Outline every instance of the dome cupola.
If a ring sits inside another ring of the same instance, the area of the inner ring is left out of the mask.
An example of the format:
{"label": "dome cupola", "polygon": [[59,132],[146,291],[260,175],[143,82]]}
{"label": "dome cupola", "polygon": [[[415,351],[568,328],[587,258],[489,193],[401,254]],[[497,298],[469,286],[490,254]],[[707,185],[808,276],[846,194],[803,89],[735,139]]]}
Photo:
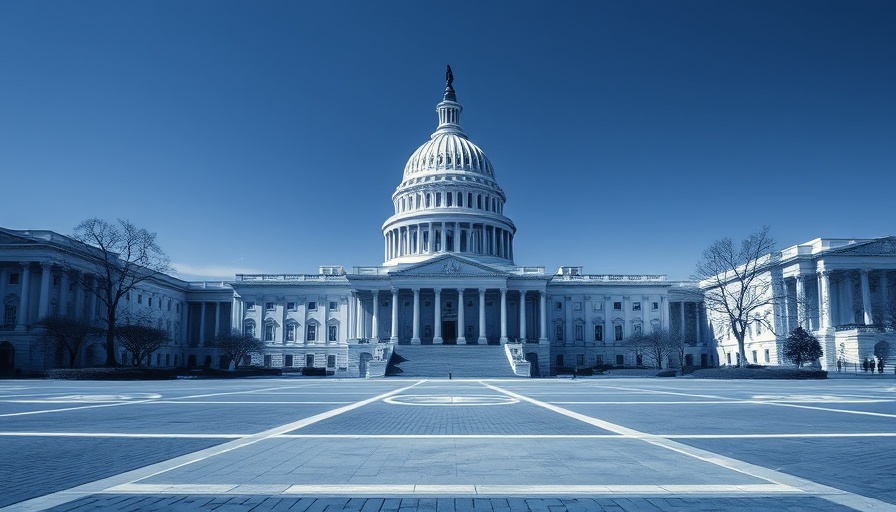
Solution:
{"label": "dome cupola", "polygon": [[386,246],[385,265],[418,262],[446,252],[456,252],[486,262],[512,264],[512,239],[516,229],[513,223],[502,214],[506,196],[495,180],[492,164],[482,150],[467,138],[460,125],[460,117],[463,107],[458,103],[453,85],[453,74],[449,65],[446,74],[446,85],[442,101],[437,105],[438,123],[436,131],[409,158],[405,167],[402,181],[393,195],[395,214],[387,220],[383,227]]}

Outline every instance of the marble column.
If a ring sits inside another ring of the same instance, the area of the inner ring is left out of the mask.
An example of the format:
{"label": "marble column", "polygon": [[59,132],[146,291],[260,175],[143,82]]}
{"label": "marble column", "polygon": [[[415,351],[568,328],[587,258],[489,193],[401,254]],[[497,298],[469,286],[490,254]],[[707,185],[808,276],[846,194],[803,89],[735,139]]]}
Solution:
{"label": "marble column", "polygon": [[23,268],[22,272],[21,287],[21,294],[18,313],[17,311],[17,321],[16,330],[25,330],[27,327],[29,319],[30,291],[30,262],[22,262],[21,264]]}
{"label": "marble column", "polygon": [[527,335],[526,330],[526,312],[525,308],[526,298],[526,293],[523,289],[520,293],[519,327],[520,342],[525,344]]}
{"label": "marble column", "polygon": [[392,288],[391,321],[391,334],[390,341],[394,343],[398,343],[398,288]]}
{"label": "marble column", "polygon": [[99,288],[98,277],[94,274],[91,279],[90,290],[90,303],[89,310],[87,316],[89,322],[93,324],[98,315],[97,309],[98,293],[99,293],[98,286]]}
{"label": "marble column", "polygon": [[435,288],[434,292],[435,296],[434,305],[434,331],[433,344],[443,344],[442,333],[441,310],[441,289]]}
{"label": "marble column", "polygon": [[830,271],[823,271],[819,273],[820,280],[819,293],[819,312],[820,328],[823,329],[831,328],[830,303]]}
{"label": "marble column", "polygon": [[888,290],[887,271],[881,269],[879,279],[879,287],[881,299],[880,301],[881,305],[881,310],[884,318],[879,319],[880,324],[885,324],[888,320],[892,323],[893,319],[889,318],[891,312],[889,304]]}
{"label": "marble column", "polygon": [[796,297],[797,319],[797,324],[805,329],[808,327],[807,322],[807,308],[804,277],[799,274],[795,277],[796,283]]}
{"label": "marble column", "polygon": [[[205,346],[206,342],[205,336],[206,314],[205,302],[199,302],[200,310],[199,340],[199,346]],[[259,329],[264,329],[264,324],[258,326]],[[264,304],[262,301],[262,307]]]}
{"label": "marble column", "polygon": [[499,342],[503,345],[507,343],[507,299],[506,301],[507,289],[502,287],[500,290],[501,295],[500,312],[500,338]]}
{"label": "marble column", "polygon": [[440,238],[440,252],[447,252],[447,247],[446,245],[447,241],[447,236],[446,223],[442,221],[441,225]]}
{"label": "marble column", "polygon": [[546,310],[546,292],[543,290],[539,290],[539,297],[539,344],[546,345],[548,342],[546,328],[547,321],[546,319],[547,315]]}
{"label": "marble column", "polygon": [[420,288],[413,288],[413,326],[412,328],[413,332],[411,342],[411,344],[419,345],[421,343],[420,336]]}
{"label": "marble column", "polygon": [[51,264],[47,263],[41,263],[42,272],[41,275],[41,281],[39,293],[39,300],[38,319],[41,319],[49,315],[49,295],[51,272]]}
{"label": "marble column", "polygon": [[865,325],[873,325],[874,321],[871,304],[871,300],[869,278],[869,269],[861,269],[860,272],[861,290],[862,298],[863,320]]}
{"label": "marble column", "polygon": [[378,318],[379,302],[378,298],[379,294],[379,290],[373,290],[373,305],[371,325],[372,336],[371,337],[373,341],[378,342],[379,340],[379,331]]}
{"label": "marble column", "polygon": [[70,282],[68,269],[62,268],[61,272],[58,310],[58,314],[63,317],[69,317],[69,312],[68,304],[69,300],[69,292]]}
{"label": "marble column", "polygon": [[[856,318],[854,291],[854,287],[851,272],[846,272],[843,280],[845,288],[844,292],[847,307],[846,312],[847,315],[845,319],[840,314],[840,323],[853,324],[857,323]],[[828,290],[830,294],[830,287]]]}
{"label": "marble column", "polygon": [[479,330],[477,343],[481,344],[487,344],[486,330],[485,319],[485,294],[486,290],[482,288],[478,289],[479,295]]}
{"label": "marble column", "polygon": [[[213,331],[216,338],[220,333],[220,323],[221,305],[221,301],[215,301],[215,323]],[[163,298],[159,297],[160,305]]]}
{"label": "marble column", "polygon": [[465,310],[464,289],[459,287],[458,291],[458,311],[457,344],[466,344],[465,331]]}
{"label": "marble column", "polygon": [[86,276],[82,273],[79,273],[75,279],[74,294],[74,313],[73,317],[80,320],[84,318],[84,280]]}

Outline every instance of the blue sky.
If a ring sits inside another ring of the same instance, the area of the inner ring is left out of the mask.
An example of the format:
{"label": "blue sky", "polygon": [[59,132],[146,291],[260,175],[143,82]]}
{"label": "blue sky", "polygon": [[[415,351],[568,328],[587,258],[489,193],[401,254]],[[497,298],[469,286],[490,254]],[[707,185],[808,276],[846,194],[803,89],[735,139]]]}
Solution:
{"label": "blue sky", "polygon": [[0,1],[0,226],[16,229],[48,229],[67,234],[86,217],[125,218],[152,231],[184,277],[230,278],[234,272],[316,273],[318,265],[379,265],[383,259],[382,224],[392,213],[391,197],[409,155],[434,132],[446,64],[452,65],[465,133],[489,155],[508,198],[504,213],[516,223],[515,258],[520,265],[582,265],[588,273],[664,273],[671,279],[689,278],[704,247],[720,237],[742,238],[768,224],[780,248],[820,237],[870,237],[896,234],[896,2],[889,1],[350,1]]}

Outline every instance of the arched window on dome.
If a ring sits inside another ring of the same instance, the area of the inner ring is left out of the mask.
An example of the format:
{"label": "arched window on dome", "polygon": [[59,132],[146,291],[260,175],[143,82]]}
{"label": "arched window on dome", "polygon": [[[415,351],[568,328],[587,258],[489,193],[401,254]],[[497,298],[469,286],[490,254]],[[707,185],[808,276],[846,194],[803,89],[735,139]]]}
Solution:
{"label": "arched window on dome", "polygon": [[426,195],[425,202],[425,206],[426,208],[430,208],[431,206],[432,197],[431,193],[427,193]]}
{"label": "arched window on dome", "polygon": [[465,230],[460,230],[460,244],[459,251],[462,252],[467,252],[468,250],[467,237],[467,231]]}
{"label": "arched window on dome", "polygon": [[457,199],[457,206],[460,207],[464,207],[463,198],[464,197],[463,192],[458,192]]}
{"label": "arched window on dome", "polygon": [[453,199],[454,195],[452,192],[448,192],[446,196],[446,206],[449,207],[453,206]]}
{"label": "arched window on dome", "polygon": [[497,212],[497,200],[496,198],[492,198],[492,207],[491,211],[493,212]]}
{"label": "arched window on dome", "polygon": [[437,193],[435,196],[435,206],[437,207],[441,207],[441,203],[442,203],[441,199],[442,195],[441,193]]}
{"label": "arched window on dome", "polygon": [[470,208],[474,207],[473,206],[473,196],[472,192],[469,192],[467,195],[467,206]]}
{"label": "arched window on dome", "polygon": [[482,196],[481,194],[477,194],[477,209],[482,209]]}

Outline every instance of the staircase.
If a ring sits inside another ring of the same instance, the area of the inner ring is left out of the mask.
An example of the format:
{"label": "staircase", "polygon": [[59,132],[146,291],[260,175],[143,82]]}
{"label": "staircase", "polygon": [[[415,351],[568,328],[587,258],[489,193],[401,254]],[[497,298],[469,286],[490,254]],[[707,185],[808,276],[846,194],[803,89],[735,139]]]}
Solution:
{"label": "staircase", "polygon": [[499,345],[396,345],[393,352],[405,360],[395,365],[401,372],[387,371],[387,376],[414,377],[436,377],[447,378],[450,372],[452,378],[477,378],[516,377],[505,354],[504,347]]}

